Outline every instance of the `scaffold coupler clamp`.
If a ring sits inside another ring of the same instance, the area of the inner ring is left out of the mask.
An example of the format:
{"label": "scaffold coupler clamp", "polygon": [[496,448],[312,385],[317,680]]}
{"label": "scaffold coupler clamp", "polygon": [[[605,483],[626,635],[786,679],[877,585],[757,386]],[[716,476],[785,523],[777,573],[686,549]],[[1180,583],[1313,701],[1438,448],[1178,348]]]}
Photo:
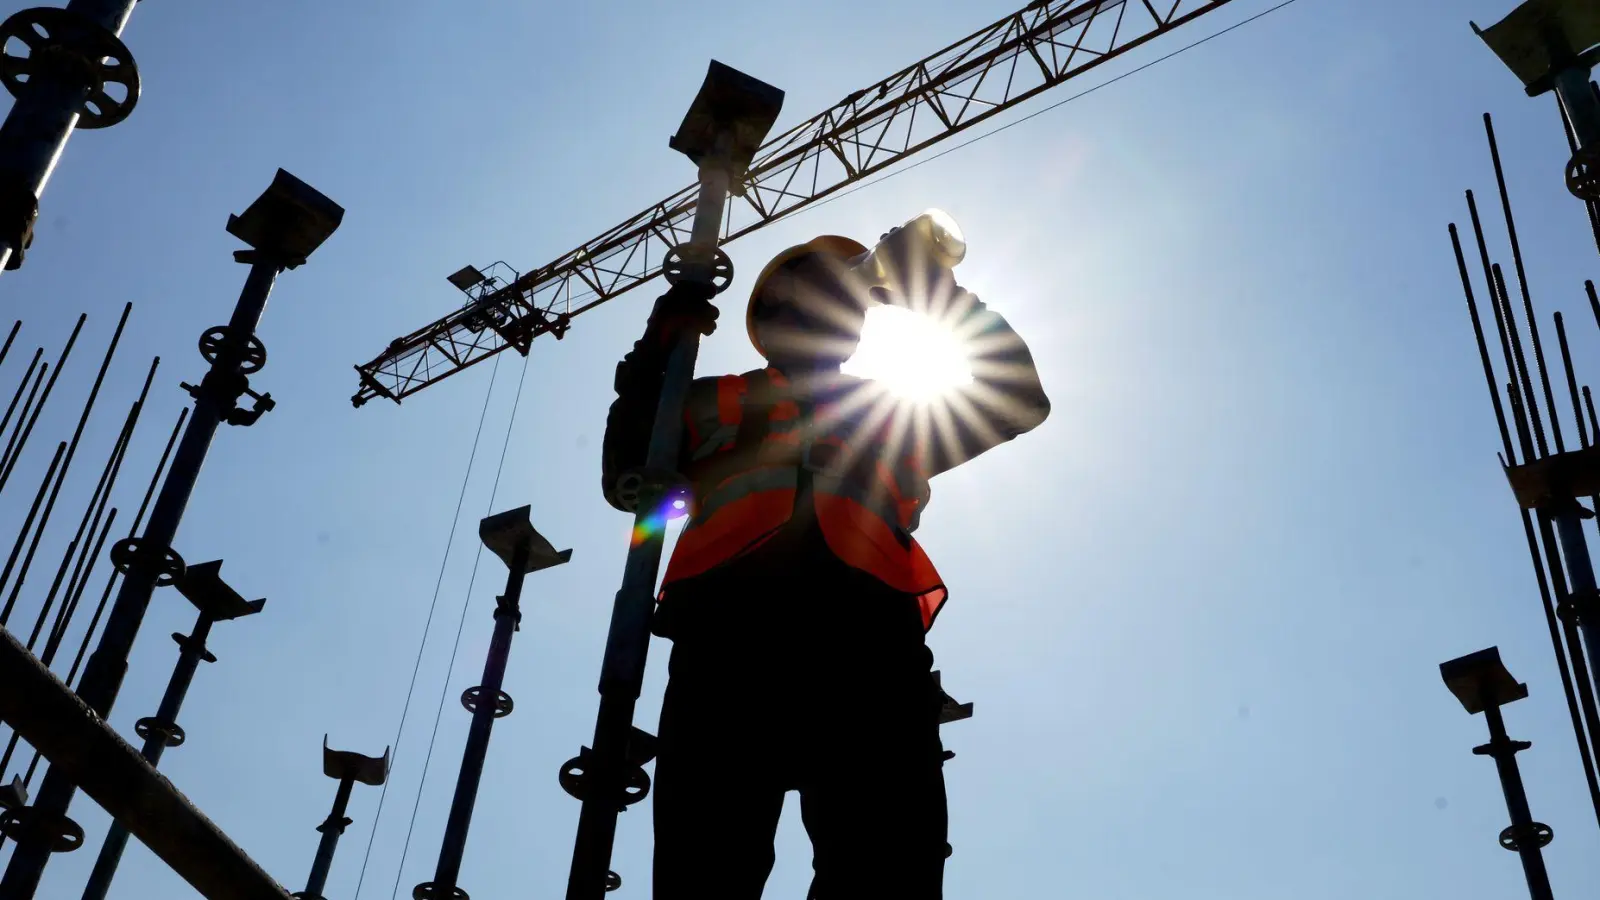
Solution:
{"label": "scaffold coupler clamp", "polygon": [[[267,359],[267,352],[261,340],[255,334],[235,335],[233,327],[224,325],[208,329],[199,339],[199,352],[211,367],[198,386],[184,382],[179,385],[199,403],[213,404],[220,412],[222,420],[230,425],[252,426],[261,416],[275,408],[276,403],[269,393],[257,393],[250,388],[248,376],[262,370]],[[238,401],[241,396],[253,398],[250,409],[239,408]]]}

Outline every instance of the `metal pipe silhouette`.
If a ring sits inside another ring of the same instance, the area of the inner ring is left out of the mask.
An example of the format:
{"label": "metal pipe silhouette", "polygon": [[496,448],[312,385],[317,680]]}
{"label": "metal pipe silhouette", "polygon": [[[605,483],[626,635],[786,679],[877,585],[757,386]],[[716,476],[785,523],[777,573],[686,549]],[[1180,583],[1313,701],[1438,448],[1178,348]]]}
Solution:
{"label": "metal pipe silhouette", "polygon": [[464,691],[461,704],[472,713],[472,720],[445,829],[434,879],[415,886],[413,900],[466,900],[467,894],[456,885],[494,721],[511,713],[515,704],[502,688],[513,635],[521,623],[520,598],[526,573],[564,563],[570,559],[571,550],[557,552],[532,528],[527,506],[488,517],[480,521],[480,537],[508,565],[506,593],[498,597],[494,616],[495,624],[480,684]]}
{"label": "metal pipe silhouette", "polygon": [[15,321],[3,345],[0,345],[0,364],[3,364],[13,344],[23,322],[20,319]]}
{"label": "metal pipe silhouette", "polygon": [[[155,716],[140,719],[135,726],[136,733],[145,740],[139,753],[153,767],[158,767],[165,748],[180,745],[185,741],[185,732],[175,721],[201,661],[215,662],[216,658],[205,644],[214,622],[236,619],[259,613],[264,606],[265,600],[247,601],[219,578],[221,560],[188,566],[178,584],[179,591],[197,607],[198,615],[191,635],[171,634],[180,649],[180,655]],[[98,856],[83,896],[87,900],[103,900],[127,844],[130,832],[114,820]]]}
{"label": "metal pipe silhouette", "polygon": [[[271,187],[241,215],[229,217],[228,231],[254,248],[235,252],[235,260],[252,266],[228,326],[210,329],[201,339],[201,352],[212,364],[199,386],[184,385],[196,403],[142,537],[118,542],[111,557],[125,576],[110,611],[101,641],[87,663],[77,693],[82,702],[104,719],[109,717],[126,672],[128,658],[156,585],[174,583],[183,576],[183,561],[171,546],[215,433],[222,423],[249,425],[274,406],[270,395],[251,392],[247,375],[263,367],[267,354],[254,334],[276,278],[283,269],[299,265],[335,230],[344,213],[341,207],[280,168]],[[51,831],[62,826],[76,790],[69,776],[52,765],[42,781],[31,819],[41,826],[22,836],[0,883],[0,898],[17,900],[33,896],[57,836]],[[247,393],[256,401],[251,411],[239,409],[238,400]]]}
{"label": "metal pipe silhouette", "polygon": [[[4,414],[0,416],[0,435],[5,432],[18,405],[27,391],[29,382],[33,379],[34,372],[40,363],[44,349],[40,347],[36,351],[17,388],[12,399],[8,405]],[[1,455],[0,460],[5,459]],[[25,409],[23,415],[27,414]]]}
{"label": "metal pipe silhouette", "polygon": [[[66,453],[67,443],[63,440],[58,446],[23,523],[22,528],[3,568],[0,568],[0,590],[7,586],[12,571],[26,541],[40,508],[49,492],[50,486],[53,482],[62,457]],[[0,626],[4,626],[8,623],[13,604],[0,605]]]}
{"label": "metal pipe silhouette", "polygon": [[1532,746],[1530,742],[1510,740],[1506,732],[1500,706],[1528,697],[1527,687],[1514,679],[1502,663],[1496,646],[1440,664],[1441,677],[1469,714],[1484,713],[1490,733],[1490,742],[1474,748],[1473,754],[1491,757],[1495,762],[1512,822],[1499,836],[1501,846],[1520,855],[1532,900],[1552,900],[1552,891],[1541,851],[1554,837],[1548,826],[1533,820],[1515,754]]}
{"label": "metal pipe silhouette", "polygon": [[[137,534],[165,471],[168,462],[188,417],[189,410],[185,407],[180,412],[159,460],[129,531],[130,538]],[[86,630],[66,679],[69,685],[73,684],[82,665],[97,627],[107,607],[119,573],[114,567],[107,580],[94,614]]]}
{"label": "metal pipe silhouette", "polygon": [[[615,600],[602,666],[600,707],[597,717],[593,750],[567,765],[566,771],[581,766],[586,784],[566,896],[568,900],[595,900],[621,882],[619,877],[608,869],[631,756],[629,744],[637,730],[632,727],[636,702],[641,690],[650,634],[649,625],[654,602],[654,588],[663,550],[664,531],[640,524],[633,531],[646,537],[633,543],[626,558],[622,583]],[[676,469],[682,410],[696,362],[700,336],[688,332],[680,336],[668,359],[647,457],[647,468],[660,473]],[[692,234],[694,243],[715,247],[728,183],[727,173],[709,168],[702,171],[702,187]],[[636,518],[641,524],[655,515],[666,485],[642,492]]]}
{"label": "metal pipe silhouette", "polygon": [[305,890],[296,895],[297,900],[321,900],[326,881],[339,838],[352,820],[346,817],[346,811],[353,788],[354,780],[347,778],[340,781],[331,813],[317,829],[322,835]]}
{"label": "metal pipe silhouette", "polygon": [[[623,475],[627,483],[618,492],[637,497],[634,534],[639,536],[629,548],[620,589],[615,596],[599,686],[601,697],[592,750],[586,747],[562,768],[563,787],[583,802],[566,893],[567,900],[596,900],[620,886],[620,877],[609,869],[619,810],[644,797],[649,785],[641,766],[654,756],[653,739],[632,725],[635,708],[642,686],[665,530],[652,522],[663,517],[663,505],[680,487],[682,478],[677,472],[683,405],[692,380],[699,346],[699,334],[688,331],[678,336],[668,356],[643,470]],[[712,60],[708,74],[670,145],[697,165],[700,182],[690,240],[670,252],[678,257],[677,272],[668,271],[669,283],[700,287],[709,298],[729,286],[733,265],[718,244],[730,186],[745,175],[753,155],[781,111],[784,92]]]}
{"label": "metal pipe silhouette", "polygon": [[[181,573],[181,561],[170,548],[212,440],[228,410],[214,398],[198,399],[143,536],[135,541],[123,541],[112,549],[115,559],[118,547],[124,548],[124,580],[112,606],[100,644],[89,659],[77,695],[102,718],[108,718],[126,672],[127,660],[157,582],[170,583]],[[0,886],[0,897],[30,897],[48,860],[50,843],[43,834],[20,839]],[[281,265],[274,261],[265,260],[254,263],[229,326],[252,336]],[[76,789],[51,766],[41,785],[36,806],[64,816]],[[239,351],[215,358],[207,379],[237,372],[241,361]]]}
{"label": "metal pipe silhouette", "polygon": [[[17,421],[17,427],[12,432],[3,451],[0,451],[0,476],[4,475],[4,471],[13,449],[23,430],[24,423],[27,418],[49,368],[49,362],[40,363],[39,358],[44,348],[38,348],[33,363],[38,366],[38,376],[32,380],[32,388],[28,390],[28,380],[34,374],[35,368],[32,364],[18,388],[17,393],[0,422],[0,432],[9,423],[17,402],[22,397],[23,391],[27,388],[27,396]],[[0,491],[3,491],[8,479],[0,477]]]}
{"label": "metal pipe silhouette", "polygon": [[339,838],[352,820],[345,815],[355,781],[374,786],[382,786],[386,780],[389,766],[389,747],[381,758],[369,757],[346,751],[334,751],[328,747],[326,734],[323,741],[324,774],[339,781],[339,785],[331,812],[317,829],[322,835],[305,890],[294,894],[295,900],[324,900],[322,894]]}
{"label": "metal pipe silhouette", "polygon": [[[86,535],[91,542],[98,527],[99,515],[107,505],[128,443],[131,439],[140,406],[135,402],[126,418],[111,452],[108,457],[78,526],[64,553],[56,574],[46,594],[27,644],[29,651],[33,649],[66,579],[74,554],[81,554],[79,546],[85,544]],[[52,630],[65,627],[71,589],[69,583]],[[22,583],[19,579],[15,590],[19,590]]]}
{"label": "metal pipe silhouette", "polygon": [[[100,718],[84,713],[82,702],[6,631],[0,631],[0,682],[10,689],[0,691],[0,719],[14,726],[51,761],[52,770],[69,770],[87,795],[119,821],[124,821],[151,851],[208,900],[288,900],[290,893],[279,885],[210,820],[143,759]],[[30,893],[0,887],[0,898],[15,900],[28,897]],[[75,829],[71,836],[81,842],[82,829]],[[21,810],[31,818],[33,808]]]}
{"label": "metal pipe silhouette", "polygon": [[[74,128],[100,128],[118,123],[132,111],[140,92],[135,60],[118,37],[138,0],[70,0],[65,9],[45,7],[21,10],[0,24],[0,53],[12,37],[29,47],[28,57],[6,56],[2,80],[16,100],[0,128],[0,270],[18,268],[31,239],[42,192]],[[105,90],[108,84],[121,84],[127,94],[120,102]]]}
{"label": "metal pipe silhouette", "polygon": [[[44,388],[30,414],[25,414],[18,419],[17,429],[7,447],[4,466],[0,471],[0,491],[8,480],[59,377],[87,318],[87,314],[81,314]],[[40,370],[40,379],[44,374],[44,369]],[[31,394],[29,400],[31,406],[33,398]]]}
{"label": "metal pipe silhouette", "polygon": [[[187,421],[189,409],[185,408],[180,411],[149,482],[128,534],[130,538],[137,534],[161,481],[168,462]],[[64,683],[70,686],[74,683],[109,602],[120,573],[114,569],[108,577],[91,619],[85,630]],[[30,786],[40,754],[36,748],[24,779],[26,785]],[[94,552],[94,558],[99,559],[100,546],[113,523],[108,521]],[[79,598],[86,588],[88,573],[78,588]],[[113,507],[110,518],[114,520],[117,510]],[[0,834],[0,846],[4,845],[4,836]],[[42,663],[48,666],[48,660],[41,659]]]}

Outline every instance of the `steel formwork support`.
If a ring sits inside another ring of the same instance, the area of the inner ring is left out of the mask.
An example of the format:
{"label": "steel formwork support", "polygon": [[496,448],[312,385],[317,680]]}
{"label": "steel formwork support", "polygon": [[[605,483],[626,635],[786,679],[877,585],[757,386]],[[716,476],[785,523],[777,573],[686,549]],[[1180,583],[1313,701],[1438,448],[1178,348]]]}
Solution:
{"label": "steel formwork support", "polygon": [[494,720],[511,714],[515,705],[503,686],[514,632],[520,628],[522,591],[526,574],[568,562],[572,551],[557,551],[533,528],[529,515],[530,507],[524,506],[481,519],[479,530],[483,543],[508,565],[506,592],[497,598],[491,642],[486,655],[481,683],[464,691],[460,702],[473,715],[445,828],[434,878],[413,888],[413,900],[468,900],[468,894],[457,885],[469,830],[487,756]]}
{"label": "steel formwork support", "polygon": [[[599,686],[600,701],[592,748],[586,747],[563,767],[563,786],[582,803],[566,894],[567,900],[596,900],[620,886],[620,877],[609,869],[619,811],[644,797],[649,785],[639,768],[653,756],[653,739],[633,726],[636,703],[642,689],[658,573],[664,545],[663,506],[679,485],[677,457],[682,429],[682,410],[693,376],[700,336],[692,331],[679,335],[669,353],[643,470],[622,475],[628,487],[621,492],[636,497],[634,540],[626,557],[622,582],[614,601]],[[668,280],[715,295],[731,281],[733,264],[718,246],[729,189],[743,173],[782,106],[783,92],[714,61],[702,87],[670,145],[697,164],[700,185],[689,242],[671,251],[683,264]]]}

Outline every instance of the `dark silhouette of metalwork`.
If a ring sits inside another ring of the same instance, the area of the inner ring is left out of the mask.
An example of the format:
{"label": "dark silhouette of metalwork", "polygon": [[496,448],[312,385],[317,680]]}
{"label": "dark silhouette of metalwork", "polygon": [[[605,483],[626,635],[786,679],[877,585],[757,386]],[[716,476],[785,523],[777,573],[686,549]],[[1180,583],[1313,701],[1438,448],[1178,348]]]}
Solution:
{"label": "dark silhouette of metalwork", "polygon": [[115,446],[82,518],[75,538],[69,546],[57,575],[57,583],[64,573],[67,560],[82,538],[96,535],[92,551],[87,543],[82,544],[73,572],[65,587],[62,604],[52,627],[49,639],[40,657],[47,666],[51,664],[68,627],[78,608],[83,589],[95,563],[100,559],[102,549],[117,515],[117,508],[108,506],[148,396],[159,362],[157,357],[152,362],[140,394],[127,415]]}
{"label": "dark silhouette of metalwork", "polygon": [[[864,89],[768,141],[730,184],[733,201],[719,200],[717,215],[723,243],[739,238],[877,174],[918,153],[1224,6],[1229,0],[1145,4],[1111,0],[1039,0]],[[371,361],[356,366],[361,385],[351,401],[358,407],[375,397],[399,400],[509,348],[526,355],[532,340],[546,333],[562,338],[572,318],[654,278],[672,261],[672,249],[691,239],[692,225],[702,214],[702,184],[685,188],[547,264],[521,275],[501,261],[480,271],[469,265],[447,279],[468,297],[465,306],[393,342]]]}
{"label": "dark silhouette of metalwork", "polygon": [[[64,455],[28,547],[0,614],[0,624],[6,623],[21,591],[61,491],[64,486],[84,431],[115,354],[132,307],[129,303],[124,309]],[[23,536],[19,535],[19,541],[0,576],[1,589],[13,573],[12,566]],[[15,466],[21,447],[9,462],[8,467]],[[58,376],[63,369],[58,364],[54,374]],[[78,329],[74,329],[73,338],[77,337]],[[84,321],[80,316],[79,329]]]}
{"label": "dark silhouette of metalwork", "polygon": [[[682,432],[682,411],[698,353],[699,335],[686,329],[670,352],[644,469],[622,474],[616,494],[634,499],[635,527],[620,588],[615,598],[599,687],[601,698],[592,750],[587,747],[562,767],[562,787],[583,803],[566,894],[567,900],[595,900],[620,886],[620,876],[608,870],[619,812],[647,795],[650,781],[641,766],[654,757],[653,738],[632,725],[636,702],[641,691],[650,636],[650,624],[665,529],[651,524],[683,479],[674,471]],[[733,278],[733,262],[717,244],[730,185],[744,182],[750,162],[780,112],[784,92],[714,61],[701,88],[669,146],[687,156],[699,168],[700,184],[690,240],[669,250],[668,282],[702,285],[711,295],[727,288]]]}
{"label": "dark silhouette of metalwork", "polygon": [[[72,350],[83,325],[87,318],[86,314],[80,316],[48,380],[44,380],[47,367],[41,367],[38,378],[21,415],[17,418],[17,426],[0,460],[0,491],[4,488],[22,452]],[[41,381],[44,385],[43,393],[38,392]],[[34,404],[35,394],[38,402]]]}
{"label": "dark silhouette of metalwork", "polygon": [[346,814],[354,783],[358,781],[371,786],[382,786],[387,779],[389,768],[389,747],[381,757],[370,757],[348,751],[336,751],[329,748],[326,734],[323,741],[323,766],[325,775],[339,782],[333,806],[327,818],[318,826],[317,831],[322,835],[305,889],[293,895],[296,900],[325,900],[322,894],[340,836],[352,821]]}
{"label": "dark silhouette of metalwork", "polygon": [[[1600,625],[1600,596],[1584,527],[1600,500],[1600,423],[1589,413],[1590,391],[1577,377],[1562,316],[1554,317],[1577,448],[1569,448],[1533,302],[1491,116],[1483,116],[1521,304],[1514,303],[1505,270],[1491,258],[1473,192],[1466,195],[1482,278],[1500,348],[1499,367],[1488,345],[1460,235],[1452,222],[1449,232],[1501,438],[1506,475],[1518,504],[1592,806],[1600,822]],[[1525,3],[1499,24],[1477,32],[1521,80],[1530,96],[1553,90],[1559,98],[1569,143],[1576,150],[1566,186],[1586,204],[1592,230],[1600,242],[1600,210],[1587,186],[1592,157],[1582,147],[1600,148],[1600,100],[1587,78],[1594,54],[1573,55],[1563,46],[1589,46],[1600,34],[1577,33],[1600,24],[1592,15],[1571,16],[1578,6],[1565,0],[1547,3]],[[1591,307],[1600,325],[1600,304],[1591,299]]]}
{"label": "dark silhouette of metalwork", "polygon": [[[0,128],[0,269],[17,269],[32,239],[40,196],[74,128],[104,128],[121,122],[133,110],[140,93],[138,72],[132,55],[119,36],[138,0],[71,0],[65,8],[39,7],[21,10],[0,23],[0,81],[16,100]],[[26,47],[27,55],[9,54],[5,49],[13,40]]]}
{"label": "dark silhouette of metalwork", "polygon": [[1516,760],[1516,754],[1531,747],[1531,742],[1513,740],[1508,737],[1501,712],[1502,706],[1529,696],[1526,685],[1517,682],[1502,664],[1497,646],[1440,664],[1441,677],[1469,714],[1484,713],[1490,734],[1489,742],[1474,748],[1473,754],[1491,757],[1495,762],[1512,823],[1499,834],[1499,845],[1520,855],[1532,900],[1552,900],[1552,890],[1541,852],[1554,838],[1549,826],[1533,820]]}
{"label": "dark silhouette of metalwork", "polygon": [[[290,900],[290,893],[271,878],[65,685],[6,631],[0,629],[0,685],[0,718],[15,728],[51,762],[50,771],[74,783],[208,900]],[[52,845],[65,849],[75,836],[81,843],[81,831],[56,819]],[[25,900],[33,895],[31,887],[26,890],[0,888],[4,900]]]}
{"label": "dark silhouette of metalwork", "polygon": [[15,321],[3,344],[0,347],[0,365],[3,365],[16,338],[22,325],[21,319]]}
{"label": "dark silhouette of metalwork", "polygon": [[[98,562],[117,510],[112,508],[90,557],[91,561],[69,597],[67,614],[38,660],[47,668],[52,664],[55,653],[64,637],[73,612],[77,609],[86,590],[93,565]],[[187,418],[188,410],[182,409],[170,433],[162,454],[153,472],[129,533],[130,538],[138,533]],[[121,573],[112,568],[95,610],[82,636],[71,666],[63,681],[68,685],[73,685]],[[8,808],[19,808],[26,804],[27,790],[31,783],[41,756],[36,748],[24,775],[14,779],[15,801]],[[0,762],[0,774],[8,771],[9,757],[21,733],[14,732],[4,760]],[[0,831],[0,843],[6,839]],[[58,451],[65,448],[64,441]]]}
{"label": "dark silhouette of metalwork", "polygon": [[[209,329],[200,339],[200,353],[212,365],[200,385],[183,385],[196,402],[142,537],[121,540],[111,549],[112,562],[125,574],[97,649],[87,663],[76,699],[104,720],[110,714],[126,670],[128,656],[156,586],[181,582],[185,567],[172,542],[215,433],[223,423],[248,426],[273,407],[271,396],[251,391],[248,376],[264,367],[267,352],[254,332],[275,279],[282,270],[297,267],[338,228],[344,209],[280,168],[270,187],[239,216],[230,216],[227,230],[252,248],[234,252],[235,260],[252,267],[229,324]],[[62,836],[77,828],[66,815],[76,790],[73,774],[51,762],[33,805],[25,809],[13,836],[18,843],[0,885],[0,898],[32,897],[52,851],[71,849],[60,845]],[[13,726],[38,749],[44,746],[20,726]],[[239,399],[248,394],[253,400],[250,409],[239,408]]]}
{"label": "dark silhouette of metalwork", "polygon": [[1474,31],[1523,84],[1528,97],[1554,92],[1573,152],[1566,169],[1566,184],[1571,193],[1591,206],[1600,200],[1600,98],[1590,81],[1591,70],[1600,59],[1600,19],[1589,0],[1526,0],[1499,22],[1484,30],[1472,23]]}
{"label": "dark silhouette of metalwork", "polygon": [[[186,567],[176,586],[179,592],[197,608],[198,617],[190,635],[173,632],[172,637],[180,649],[179,657],[155,716],[142,718],[135,724],[135,731],[144,741],[140,754],[153,767],[158,767],[165,748],[180,746],[186,739],[185,731],[175,722],[200,661],[216,662],[216,657],[205,644],[213,624],[260,613],[266,603],[264,599],[247,601],[220,578],[221,559]],[[104,900],[129,838],[127,829],[113,821],[84,891],[84,900]]]}
{"label": "dark silhouette of metalwork", "polygon": [[[39,610],[26,646],[33,652],[52,610],[56,613],[43,649],[37,653],[45,666],[51,665],[78,608],[84,584],[100,554],[118,511],[108,506],[128,448],[148,394],[158,362],[154,361],[151,366],[138,399],[132,404],[84,511],[75,534],[67,546],[50,588]],[[13,732],[0,759],[0,774],[7,772],[21,735]],[[47,474],[53,475],[66,446],[63,442]],[[19,539],[20,543],[32,520],[31,514]],[[24,785],[31,784],[32,768],[31,764]],[[53,603],[59,594],[62,601],[58,608]],[[71,566],[71,578],[66,578]],[[37,500],[32,511],[37,511]]]}
{"label": "dark silhouette of metalwork", "polygon": [[497,598],[492,639],[488,649],[481,683],[464,691],[460,702],[473,715],[446,826],[434,879],[414,887],[413,900],[468,900],[468,893],[456,885],[494,720],[511,714],[515,703],[502,687],[514,631],[519,630],[521,620],[520,601],[525,575],[570,561],[572,550],[557,551],[531,524],[527,505],[481,519],[479,531],[483,544],[509,567],[505,593]]}

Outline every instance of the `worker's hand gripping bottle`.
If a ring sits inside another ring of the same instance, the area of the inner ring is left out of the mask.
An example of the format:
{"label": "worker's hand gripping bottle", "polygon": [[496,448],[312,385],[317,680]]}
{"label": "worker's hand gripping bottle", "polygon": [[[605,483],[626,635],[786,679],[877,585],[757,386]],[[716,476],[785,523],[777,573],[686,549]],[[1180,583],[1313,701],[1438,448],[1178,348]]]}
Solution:
{"label": "worker's hand gripping bottle", "polygon": [[955,288],[952,269],[964,259],[966,244],[958,225],[948,214],[936,209],[930,209],[884,235],[873,249],[850,269],[859,289],[880,302],[925,312],[932,298]]}

